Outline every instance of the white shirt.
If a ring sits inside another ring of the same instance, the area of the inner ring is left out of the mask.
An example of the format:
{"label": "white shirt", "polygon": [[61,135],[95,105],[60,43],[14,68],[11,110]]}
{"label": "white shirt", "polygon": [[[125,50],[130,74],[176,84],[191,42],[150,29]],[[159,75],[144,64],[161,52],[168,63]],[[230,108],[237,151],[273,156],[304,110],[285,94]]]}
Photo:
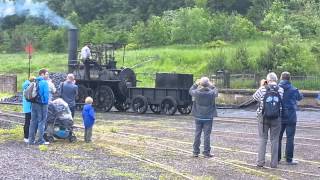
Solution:
{"label": "white shirt", "polygon": [[90,58],[91,54],[90,50],[88,46],[84,46],[81,50],[81,58],[85,60],[86,59]]}

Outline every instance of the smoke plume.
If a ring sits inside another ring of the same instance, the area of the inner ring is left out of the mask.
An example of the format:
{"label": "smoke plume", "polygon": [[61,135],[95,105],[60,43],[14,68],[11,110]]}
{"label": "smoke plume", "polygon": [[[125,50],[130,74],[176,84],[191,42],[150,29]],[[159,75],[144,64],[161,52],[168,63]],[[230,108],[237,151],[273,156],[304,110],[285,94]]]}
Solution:
{"label": "smoke plume", "polygon": [[8,16],[16,15],[21,16],[28,16],[40,18],[57,26],[62,27],[60,26],[71,28],[75,28],[75,26],[69,21],[63,18],[50,9],[48,7],[46,2],[33,2],[33,0],[18,0],[14,1],[4,0],[0,0],[0,20]]}

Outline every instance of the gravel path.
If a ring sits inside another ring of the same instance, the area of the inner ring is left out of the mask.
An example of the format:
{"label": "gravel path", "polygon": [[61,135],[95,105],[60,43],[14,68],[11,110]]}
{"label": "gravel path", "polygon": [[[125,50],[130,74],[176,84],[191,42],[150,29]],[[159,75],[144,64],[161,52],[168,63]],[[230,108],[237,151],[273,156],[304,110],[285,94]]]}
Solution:
{"label": "gravel path", "polygon": [[[94,142],[90,144],[84,143],[82,139],[83,133],[81,129],[76,132],[79,142],[73,143],[63,140],[58,140],[43,149],[36,146],[27,146],[22,141],[22,132],[21,127],[16,128],[10,123],[0,122],[0,179],[202,179],[206,180],[215,179],[320,179],[320,151],[319,130],[315,129],[299,128],[296,136],[301,138],[296,140],[295,157],[301,160],[298,166],[289,166],[281,164],[278,169],[260,169],[255,167],[257,140],[257,127],[253,124],[230,122],[222,122],[223,118],[215,122],[212,137],[214,158],[209,159],[203,158],[191,158],[194,127],[193,118],[189,116],[168,116],[148,114],[141,115],[118,113],[97,113],[97,122],[94,128],[93,135]],[[299,116],[304,116],[303,120],[320,126],[319,112],[300,112]],[[229,111],[220,112],[220,116],[234,116],[234,120],[241,120],[236,118],[236,112]],[[80,116],[75,123],[80,124]],[[241,116],[247,113],[238,111]],[[250,111],[248,117],[254,112]]]}

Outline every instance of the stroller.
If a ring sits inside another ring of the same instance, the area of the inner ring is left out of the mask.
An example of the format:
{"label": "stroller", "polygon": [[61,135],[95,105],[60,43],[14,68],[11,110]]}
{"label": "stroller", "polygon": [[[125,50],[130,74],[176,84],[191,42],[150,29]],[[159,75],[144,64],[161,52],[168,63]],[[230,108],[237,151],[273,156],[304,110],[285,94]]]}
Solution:
{"label": "stroller", "polygon": [[55,138],[58,139],[68,139],[70,143],[71,142],[75,142],[77,139],[74,133],[73,132],[73,119],[71,115],[71,112],[69,108],[67,103],[60,98],[57,99],[49,103],[48,107],[48,111],[46,128],[44,137],[46,141],[50,142],[51,143],[53,142]]}

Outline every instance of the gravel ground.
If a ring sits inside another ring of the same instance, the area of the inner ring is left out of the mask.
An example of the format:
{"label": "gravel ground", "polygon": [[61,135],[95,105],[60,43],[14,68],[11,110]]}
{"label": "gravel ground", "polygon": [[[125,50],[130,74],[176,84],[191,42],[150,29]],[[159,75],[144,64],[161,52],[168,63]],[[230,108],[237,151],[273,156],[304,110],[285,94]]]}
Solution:
{"label": "gravel ground", "polygon": [[[254,167],[256,158],[257,140],[257,128],[254,124],[223,122],[223,118],[217,118],[212,135],[212,141],[214,157],[210,159],[204,158],[191,158],[194,127],[193,118],[189,116],[168,116],[148,114],[144,115],[137,115],[129,113],[98,113],[93,135],[93,143],[89,144],[82,142],[83,131],[79,129],[76,133],[79,142],[73,143],[63,140],[58,140],[46,147],[28,146],[22,142],[22,130],[6,123],[0,121],[0,179],[189,179],[278,179],[320,179],[320,153],[319,149],[320,145],[319,129],[298,128],[296,136],[302,139],[296,138],[295,157],[301,161],[298,166],[288,166],[284,164],[280,164],[278,169],[262,169]],[[314,126],[320,127],[319,112],[300,111],[298,116],[305,121],[302,126],[307,126],[309,121]],[[237,114],[243,117],[254,117],[254,111],[223,110],[219,112],[219,116],[233,116],[235,120],[251,121],[236,118]],[[81,124],[79,115],[75,123]],[[271,157],[267,156],[267,166]],[[227,133],[231,131],[237,134]]]}

